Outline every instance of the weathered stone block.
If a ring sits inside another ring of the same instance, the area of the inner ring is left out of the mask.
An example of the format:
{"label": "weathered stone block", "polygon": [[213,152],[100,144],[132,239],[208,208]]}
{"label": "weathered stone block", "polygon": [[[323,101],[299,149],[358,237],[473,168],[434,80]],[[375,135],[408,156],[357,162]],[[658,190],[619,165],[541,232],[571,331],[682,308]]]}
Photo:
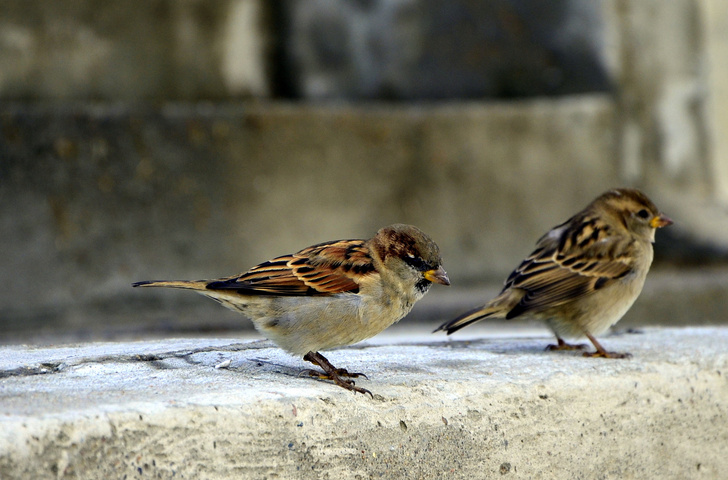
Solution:
{"label": "weathered stone block", "polygon": [[0,4],[0,98],[31,100],[85,100],[140,101],[172,99],[214,99],[268,94],[270,86],[267,62],[267,37],[262,3],[258,0],[224,0],[215,2],[163,0],[125,2],[109,2],[102,0],[65,1],[43,0],[38,1],[6,0]]}
{"label": "weathered stone block", "polygon": [[284,2],[286,23],[283,30],[284,66],[295,94],[305,98],[355,98],[425,99],[503,97],[567,94],[608,90],[609,83],[604,54],[602,2],[586,2],[578,0],[561,0],[548,2],[503,0],[481,1],[386,0],[362,2],[341,2],[334,0],[295,0]]}

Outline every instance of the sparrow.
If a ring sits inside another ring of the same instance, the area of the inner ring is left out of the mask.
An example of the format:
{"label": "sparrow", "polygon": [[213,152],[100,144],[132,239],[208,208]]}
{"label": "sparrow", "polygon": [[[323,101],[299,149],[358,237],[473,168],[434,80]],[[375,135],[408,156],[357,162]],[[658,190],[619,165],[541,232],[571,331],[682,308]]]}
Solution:
{"label": "sparrow", "polygon": [[544,320],[556,335],[557,345],[548,345],[548,350],[582,349],[587,345],[572,345],[565,342],[562,337],[587,337],[596,348],[596,352],[583,354],[590,357],[627,358],[629,353],[607,352],[594,337],[603,332],[620,320],[640,294],[653,258],[653,247],[656,229],[670,225],[674,222],[662,213],[645,194],[636,189],[621,188],[608,191],[591,202],[588,206],[565,222],[553,228],[539,239],[534,250],[508,277],[500,294],[485,304],[441,325],[435,332],[443,330],[449,334],[485,318],[502,318],[509,319],[524,315]]}
{"label": "sparrow", "polygon": [[371,240],[340,240],[316,244],[293,254],[281,256],[260,264],[239,275],[212,280],[186,281],[145,281],[134,283],[133,287],[168,287],[194,290],[251,319],[257,331],[286,351],[320,367],[324,371],[306,370],[302,372],[318,378],[332,380],[335,384],[352,391],[372,395],[370,391],[355,385],[354,378],[365,375],[334,367],[319,351],[357,343],[379,333],[405,316],[428,291],[433,283],[451,285],[443,266],[439,248],[430,237],[416,227],[401,223],[381,228]]}

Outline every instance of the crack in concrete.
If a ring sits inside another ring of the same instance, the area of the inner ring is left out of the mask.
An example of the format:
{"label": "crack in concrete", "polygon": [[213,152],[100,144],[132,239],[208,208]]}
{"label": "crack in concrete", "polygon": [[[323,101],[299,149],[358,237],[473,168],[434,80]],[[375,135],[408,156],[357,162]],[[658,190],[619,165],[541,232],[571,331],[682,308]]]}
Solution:
{"label": "crack in concrete", "polygon": [[45,362],[34,366],[24,366],[12,369],[4,370],[0,370],[0,379],[9,377],[41,375],[55,373],[59,372],[65,368],[67,364],[60,362]]}
{"label": "crack in concrete", "polygon": [[265,340],[246,343],[235,343],[223,346],[213,346],[146,354],[135,354],[113,355],[91,356],[83,357],[73,360],[43,362],[35,365],[27,365],[6,369],[0,369],[0,379],[14,377],[21,377],[61,373],[69,367],[88,364],[123,363],[149,362],[157,368],[166,368],[158,363],[171,358],[180,358],[184,359],[196,354],[211,352],[234,352],[248,350],[258,350],[272,347],[271,343]]}

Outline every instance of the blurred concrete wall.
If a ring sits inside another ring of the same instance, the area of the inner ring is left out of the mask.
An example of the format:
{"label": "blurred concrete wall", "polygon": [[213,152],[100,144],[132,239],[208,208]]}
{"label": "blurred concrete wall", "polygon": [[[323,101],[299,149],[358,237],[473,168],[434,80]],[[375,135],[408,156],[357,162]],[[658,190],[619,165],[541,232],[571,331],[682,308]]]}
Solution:
{"label": "blurred concrete wall", "polygon": [[29,2],[8,0],[0,3],[0,226],[0,275],[6,286],[0,293],[0,320],[5,328],[83,327],[94,321],[141,322],[147,310],[160,310],[170,322],[212,323],[226,312],[191,296],[132,292],[130,281],[154,278],[199,278],[232,275],[271,257],[331,238],[366,237],[390,222],[408,222],[422,227],[440,244],[454,285],[500,279],[529,251],[537,237],[613,185],[641,186],[678,224],[658,237],[658,255],[681,261],[722,261],[728,240],[728,142],[728,77],[723,60],[728,54],[728,7],[720,0],[562,0],[545,7],[536,1],[436,2],[425,0],[383,0],[370,2],[229,0],[212,2],[194,0]]}

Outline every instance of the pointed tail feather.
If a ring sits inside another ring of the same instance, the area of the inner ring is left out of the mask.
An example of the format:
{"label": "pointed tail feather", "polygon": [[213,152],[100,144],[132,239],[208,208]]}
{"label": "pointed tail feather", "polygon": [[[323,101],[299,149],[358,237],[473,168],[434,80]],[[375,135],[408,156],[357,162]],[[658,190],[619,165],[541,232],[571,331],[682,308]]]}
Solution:
{"label": "pointed tail feather", "polygon": [[206,286],[210,282],[206,281],[142,281],[133,283],[131,287],[162,287],[173,288],[188,289],[202,291],[206,290]]}
{"label": "pointed tail feather", "polygon": [[469,325],[496,314],[501,309],[485,306],[481,306],[462,315],[450,321],[446,322],[441,325],[433,332],[444,331],[449,335]]}
{"label": "pointed tail feather", "polygon": [[209,289],[208,286],[220,280],[199,280],[197,281],[146,281],[136,282],[131,285],[134,287],[160,287],[186,289],[194,291],[214,300],[233,311],[246,315],[248,314],[246,308],[250,297],[241,294],[234,290],[217,290]]}

